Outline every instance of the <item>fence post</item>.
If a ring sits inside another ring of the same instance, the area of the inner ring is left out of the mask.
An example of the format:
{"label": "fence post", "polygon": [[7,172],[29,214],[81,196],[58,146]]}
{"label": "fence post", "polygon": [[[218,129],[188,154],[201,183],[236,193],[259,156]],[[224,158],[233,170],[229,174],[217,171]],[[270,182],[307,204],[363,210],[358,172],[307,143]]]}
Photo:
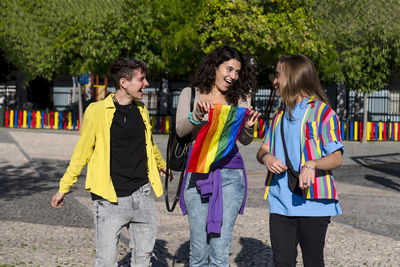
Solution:
{"label": "fence post", "polygon": [[400,124],[398,121],[397,124],[397,136],[396,134],[397,138],[396,141],[399,140],[400,140]]}
{"label": "fence post", "polygon": [[23,123],[22,124],[23,128],[27,128],[27,112],[25,109],[23,112]]}
{"label": "fence post", "polygon": [[359,128],[358,124],[360,123],[357,121],[355,121],[354,124],[354,140],[357,141],[358,141],[358,137],[359,131],[358,133]]}
{"label": "fence post", "polygon": [[14,123],[13,121],[14,128],[18,128],[18,110],[15,110],[14,113],[14,118],[13,116],[14,119]]}
{"label": "fence post", "polygon": [[257,138],[258,137],[257,134],[258,121],[256,121],[254,125],[254,137]]}
{"label": "fence post", "polygon": [[383,140],[386,141],[387,139],[387,123],[385,122],[383,122]]}
{"label": "fence post", "polygon": [[9,119],[10,117],[9,127],[12,128],[14,127],[14,110],[10,110],[10,114]]}
{"label": "fence post", "polygon": [[170,133],[170,128],[171,122],[170,124],[171,118],[170,114],[169,116],[168,114],[166,117],[165,129],[166,133],[170,134],[168,133]]}
{"label": "fence post", "polygon": [[354,121],[350,121],[349,124],[349,140],[354,140],[354,128],[353,130],[354,126]]}
{"label": "fence post", "polygon": [[262,135],[263,123],[263,119],[261,118],[259,118],[259,124],[258,133],[258,137],[261,137]]}
{"label": "fence post", "polygon": [[67,129],[70,130],[72,129],[72,116],[71,112],[68,112],[67,115]]}
{"label": "fence post", "polygon": [[375,134],[376,130],[375,127],[375,123],[373,122],[371,122],[371,140],[375,140]]}

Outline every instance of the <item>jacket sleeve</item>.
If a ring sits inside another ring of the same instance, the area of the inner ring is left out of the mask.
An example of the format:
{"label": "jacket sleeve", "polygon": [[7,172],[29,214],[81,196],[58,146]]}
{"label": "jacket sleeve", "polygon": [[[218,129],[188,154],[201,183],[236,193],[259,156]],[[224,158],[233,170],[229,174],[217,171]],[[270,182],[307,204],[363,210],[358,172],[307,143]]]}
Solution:
{"label": "jacket sleeve", "polygon": [[59,192],[63,193],[67,193],[70,191],[70,187],[75,184],[83,168],[89,161],[93,153],[95,144],[95,126],[93,122],[92,114],[92,110],[89,105],[85,112],[83,121],[81,129],[81,134],[79,139],[75,147],[68,167],[63,177],[61,178],[59,186]]}
{"label": "jacket sleeve", "polygon": [[[182,137],[187,135],[188,134],[192,133],[196,126],[191,123],[188,117],[188,115],[190,111],[191,93],[191,87],[187,87],[182,90],[180,95],[179,97],[178,104],[176,112],[176,132],[178,136]],[[194,103],[194,105],[193,109],[195,109],[195,104],[197,103]]]}

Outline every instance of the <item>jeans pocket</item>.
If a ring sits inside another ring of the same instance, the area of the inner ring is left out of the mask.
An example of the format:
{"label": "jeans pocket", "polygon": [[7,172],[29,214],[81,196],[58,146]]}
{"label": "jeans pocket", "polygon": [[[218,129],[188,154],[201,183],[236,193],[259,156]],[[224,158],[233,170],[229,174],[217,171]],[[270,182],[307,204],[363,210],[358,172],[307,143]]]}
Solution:
{"label": "jeans pocket", "polygon": [[150,183],[146,183],[148,184],[143,185],[141,189],[142,189],[143,194],[148,197],[151,197],[151,192],[152,190],[151,185]]}
{"label": "jeans pocket", "polygon": [[94,201],[96,202],[98,207],[102,207],[103,208],[108,206],[112,204],[107,200],[103,199],[99,199]]}

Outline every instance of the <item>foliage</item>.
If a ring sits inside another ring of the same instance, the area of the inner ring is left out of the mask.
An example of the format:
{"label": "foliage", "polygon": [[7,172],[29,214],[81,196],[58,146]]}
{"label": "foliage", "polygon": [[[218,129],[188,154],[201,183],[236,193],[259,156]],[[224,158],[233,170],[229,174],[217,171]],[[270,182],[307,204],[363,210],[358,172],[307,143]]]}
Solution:
{"label": "foliage", "polygon": [[119,48],[115,49],[115,40],[108,42],[114,35],[104,34],[110,27],[104,27],[111,17],[119,15],[118,1],[111,2],[106,0],[90,1],[74,1],[70,0],[48,1],[41,0],[27,1],[18,1],[6,0],[1,3],[0,14],[2,18],[0,25],[0,36],[3,41],[0,44],[2,48],[6,53],[6,58],[17,66],[25,75],[28,81],[38,76],[50,79],[61,73],[77,74],[88,71],[104,71],[104,65],[106,64],[119,53]]}
{"label": "foliage", "polygon": [[387,85],[390,73],[400,65],[399,0],[343,0],[339,1],[281,0],[117,0],[3,0],[0,4],[0,46],[7,60],[23,72],[28,81],[38,76],[51,79],[62,73],[77,74],[88,72],[104,75],[112,61],[120,56],[139,57],[147,63],[155,78],[179,79],[191,75],[203,55],[221,44],[232,45],[251,57],[255,65],[261,85],[265,85],[267,74],[271,72],[278,58],[283,54],[296,53],[306,54],[315,62],[323,82],[345,82],[349,89],[369,92]]}
{"label": "foliage", "polygon": [[[400,54],[400,2],[396,0],[343,0],[339,1],[333,0],[325,0],[313,6],[313,13],[316,17],[322,19],[317,30],[321,38],[333,44],[338,55],[338,59],[339,71],[337,76],[342,78],[340,80],[345,82],[346,88],[363,94],[364,101],[363,128],[367,129],[368,112],[367,95],[375,90],[381,90],[387,86],[393,72],[400,69],[400,63],[398,58]],[[367,131],[363,131],[362,143],[366,143],[367,139]],[[355,119],[358,119],[358,110],[356,110]]]}
{"label": "foliage", "polygon": [[203,52],[208,52],[218,46],[224,44],[234,46],[246,54],[251,55],[257,68],[260,73],[271,72],[279,57],[285,54],[300,53],[304,54],[317,61],[317,65],[321,65],[328,70],[332,62],[332,46],[327,45],[324,41],[320,40],[316,34],[315,29],[315,21],[307,8],[305,1],[291,0],[275,0],[271,1],[241,0],[232,1],[226,0],[207,0],[198,19],[198,26]]}
{"label": "foliage", "polygon": [[336,76],[338,82],[345,82],[346,88],[360,92],[370,93],[375,90],[380,90],[387,86],[392,72],[399,69],[400,41],[400,4],[398,0],[356,0],[346,1],[326,0],[314,5],[313,10],[313,15],[320,19],[321,22],[318,27],[319,36],[328,42],[333,44],[338,55],[337,62],[340,67]]}
{"label": "foliage", "polygon": [[2,40],[1,44],[7,59],[12,62],[27,76],[28,80],[39,75],[49,78],[56,70],[61,68],[61,61],[59,61],[59,52],[54,49],[46,49],[52,47],[51,40],[57,33],[53,31],[48,31],[47,25],[56,23],[51,16],[44,16],[40,14],[42,2],[6,1],[2,1],[0,12],[2,19],[0,23],[0,36]]}
{"label": "foliage", "polygon": [[168,76],[170,78],[186,76],[198,62],[201,53],[200,46],[194,26],[194,19],[199,10],[201,1],[181,0],[156,0],[152,1],[142,0],[128,0],[123,4],[123,9],[128,11],[121,15],[122,19],[119,25],[125,35],[130,48],[126,52],[126,55],[135,56],[144,60],[150,67],[153,75],[159,78]]}

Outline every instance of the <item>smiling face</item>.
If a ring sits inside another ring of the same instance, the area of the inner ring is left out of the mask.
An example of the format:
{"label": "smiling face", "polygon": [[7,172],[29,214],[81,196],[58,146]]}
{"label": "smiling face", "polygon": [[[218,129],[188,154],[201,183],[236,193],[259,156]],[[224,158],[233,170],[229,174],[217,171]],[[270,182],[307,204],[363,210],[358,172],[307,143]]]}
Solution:
{"label": "smiling face", "polygon": [[281,95],[281,93],[284,89],[287,83],[287,79],[286,75],[283,70],[281,62],[278,62],[277,66],[276,67],[276,71],[275,78],[273,82],[274,87],[277,89],[277,93],[280,97]]}
{"label": "smiling face", "polygon": [[239,75],[241,68],[241,62],[236,59],[230,59],[220,64],[216,70],[215,86],[217,87],[219,91],[224,92],[226,92],[232,84],[234,82],[239,79]]}
{"label": "smiling face", "polygon": [[123,78],[120,79],[120,85],[121,89],[125,92],[125,94],[133,100],[133,99],[137,100],[141,100],[143,96],[143,94],[142,90],[148,86],[149,86],[149,84],[146,78],[146,73],[141,69],[137,69],[132,71],[134,72],[132,79],[130,80]]}

